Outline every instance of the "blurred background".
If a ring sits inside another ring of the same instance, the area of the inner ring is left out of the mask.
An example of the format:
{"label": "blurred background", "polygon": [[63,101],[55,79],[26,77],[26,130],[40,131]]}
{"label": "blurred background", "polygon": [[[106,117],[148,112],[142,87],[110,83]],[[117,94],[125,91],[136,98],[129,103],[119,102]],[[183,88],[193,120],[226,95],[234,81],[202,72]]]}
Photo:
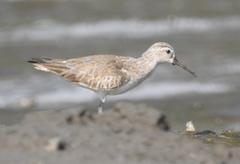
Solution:
{"label": "blurred background", "polygon": [[8,0],[1,0],[0,5],[0,109],[0,123],[8,125],[19,122],[31,109],[38,110],[49,110],[64,109],[82,106],[95,111],[98,102],[94,93],[69,83],[56,76],[34,70],[26,61],[33,57],[71,58],[100,53],[110,53],[138,57],[154,42],[161,41],[170,43],[175,49],[177,58],[197,73],[198,78],[194,78],[183,70],[168,64],[162,64],[147,81],[135,89],[125,94],[109,98],[106,108],[110,108],[115,101],[129,101],[139,103],[146,103],[163,111],[168,115],[174,129],[183,129],[186,121],[192,120],[198,128],[219,130],[224,129],[231,129],[240,130],[240,45],[240,0],[203,0],[199,1],[185,0],[171,0],[167,1],[149,0],[123,0],[119,1],[107,0]]}

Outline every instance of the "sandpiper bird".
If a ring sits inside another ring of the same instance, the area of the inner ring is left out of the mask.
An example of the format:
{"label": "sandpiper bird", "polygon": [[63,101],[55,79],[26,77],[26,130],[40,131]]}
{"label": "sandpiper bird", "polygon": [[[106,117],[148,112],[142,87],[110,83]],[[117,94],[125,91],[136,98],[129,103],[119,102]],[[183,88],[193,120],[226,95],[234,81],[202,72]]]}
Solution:
{"label": "sandpiper bird", "polygon": [[102,113],[103,109],[103,105],[106,99],[106,95],[115,95],[123,93],[131,89],[139,84],[151,74],[158,64],[163,63],[170,63],[181,67],[196,77],[195,73],[179,62],[176,57],[173,47],[169,44],[164,42],[157,42],[144,52],[141,57],[137,58],[104,54],[95,55],[65,60],[63,59],[35,58],[27,62],[32,63],[35,67],[35,69],[56,74],[71,82],[75,83],[81,86],[92,90],[97,93],[100,97],[100,102],[98,108],[98,113]]}

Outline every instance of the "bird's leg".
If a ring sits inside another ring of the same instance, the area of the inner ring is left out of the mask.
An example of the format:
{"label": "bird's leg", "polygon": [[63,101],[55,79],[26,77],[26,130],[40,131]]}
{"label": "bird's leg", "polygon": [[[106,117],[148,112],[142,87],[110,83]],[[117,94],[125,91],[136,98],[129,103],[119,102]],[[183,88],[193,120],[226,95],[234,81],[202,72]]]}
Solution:
{"label": "bird's leg", "polygon": [[98,114],[102,114],[103,112],[103,106],[106,100],[106,96],[104,95],[100,95],[100,102],[98,108]]}

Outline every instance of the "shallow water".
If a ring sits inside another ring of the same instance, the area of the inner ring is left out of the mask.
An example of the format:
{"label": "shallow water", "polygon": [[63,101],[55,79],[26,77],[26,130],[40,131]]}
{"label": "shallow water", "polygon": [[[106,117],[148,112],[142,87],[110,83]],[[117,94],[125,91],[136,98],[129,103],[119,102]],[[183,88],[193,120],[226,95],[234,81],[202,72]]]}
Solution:
{"label": "shallow water", "polygon": [[[125,100],[147,102],[151,105],[164,109],[171,108],[167,110],[173,120],[187,121],[192,120],[198,120],[199,124],[207,122],[210,127],[223,127],[240,129],[239,110],[240,85],[239,81],[240,67],[239,47],[240,39],[240,2],[236,0],[226,1],[222,0],[217,2],[205,0],[200,2],[187,0],[162,2],[151,0],[138,1],[134,0],[125,0],[117,2],[108,0],[99,1],[95,0],[67,1],[38,1],[12,0],[0,2],[0,105],[0,109],[19,110],[22,103],[29,99],[35,103],[35,109],[57,109],[61,107],[69,107],[81,104],[88,104],[95,101],[95,95],[91,92],[67,83],[63,80],[52,75],[36,71],[25,61],[32,57],[45,57],[68,58],[99,53],[111,53],[138,57],[155,41],[165,41],[171,43],[175,49],[178,58],[198,74],[198,78],[194,78],[182,70],[167,64],[162,64],[147,81],[137,88],[128,93],[110,98],[110,101]],[[215,126],[213,116],[227,123]],[[195,111],[195,106],[205,107],[201,111],[201,117]],[[179,111],[183,111],[181,115],[175,115]]]}

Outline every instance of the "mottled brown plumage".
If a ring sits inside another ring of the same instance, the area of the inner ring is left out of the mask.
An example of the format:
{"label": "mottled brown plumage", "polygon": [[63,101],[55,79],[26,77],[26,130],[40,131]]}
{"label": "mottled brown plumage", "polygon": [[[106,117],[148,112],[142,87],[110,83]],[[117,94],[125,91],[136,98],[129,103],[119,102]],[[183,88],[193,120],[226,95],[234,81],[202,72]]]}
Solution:
{"label": "mottled brown plumage", "polygon": [[60,76],[61,76],[67,80],[78,84],[82,86],[90,89],[96,91],[104,91],[106,92],[119,87],[127,83],[130,79],[128,75],[124,72],[123,63],[129,60],[125,57],[122,57],[110,55],[97,55],[93,56],[89,56],[85,57],[66,60],[58,59],[34,59],[30,61],[34,65],[36,69],[48,72],[51,72]]}
{"label": "mottled brown plumage", "polygon": [[[172,46],[167,43],[159,42],[152,45],[141,57],[137,58],[120,56],[112,55],[95,55],[83,57],[64,60],[64,59],[35,58],[29,61],[31,63],[39,70],[56,74],[71,82],[76,83],[83,87],[87,88],[99,93],[104,97],[107,95],[119,94],[127,91],[136,86],[151,74],[151,73],[159,63],[166,62],[180,66],[194,75],[189,69],[177,61]],[[99,112],[103,111],[99,108]]]}

